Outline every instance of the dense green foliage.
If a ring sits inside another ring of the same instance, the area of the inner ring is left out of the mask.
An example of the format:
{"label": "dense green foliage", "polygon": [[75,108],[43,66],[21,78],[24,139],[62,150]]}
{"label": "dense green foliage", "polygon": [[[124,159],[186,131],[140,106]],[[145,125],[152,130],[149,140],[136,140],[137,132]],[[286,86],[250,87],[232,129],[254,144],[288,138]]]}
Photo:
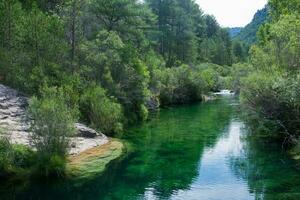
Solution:
{"label": "dense green foliage", "polygon": [[[232,44],[228,31],[220,27],[213,16],[205,15],[194,1],[170,0],[171,1],[149,0],[142,3],[136,0],[99,0],[85,1],[81,0],[53,1],[46,0],[40,1],[0,0],[0,63],[1,81],[30,95],[42,96],[43,87],[56,87],[63,91],[67,97],[70,108],[82,110],[81,119],[89,122],[95,127],[109,133],[114,132],[122,127],[121,123],[129,123],[147,119],[149,105],[158,105],[188,102],[201,99],[201,93],[221,89],[209,84],[204,86],[202,80],[197,80],[200,72],[194,73],[194,67],[204,62],[230,66],[235,62],[241,62],[245,60],[245,50],[240,43]],[[94,87],[104,88],[99,97],[90,90]],[[169,76],[173,76],[177,85],[171,86],[177,89],[168,88],[172,84]],[[102,106],[101,99],[95,99],[102,96],[106,96],[103,100],[107,106]],[[110,115],[110,110],[118,110],[116,116]],[[110,124],[114,127],[104,127],[107,120]],[[209,73],[202,73],[201,77],[207,75],[211,77]],[[165,100],[166,95],[174,100]],[[187,77],[180,73],[185,70]],[[98,115],[100,110],[105,115]],[[160,81],[164,86],[159,88]],[[86,99],[90,103],[82,103]],[[170,91],[175,94],[169,96]]]}
{"label": "dense green foliage", "polygon": [[271,22],[263,26],[259,33],[259,42],[251,48],[251,62],[253,66],[253,72],[243,81],[242,88],[242,100],[248,111],[248,117],[255,128],[259,127],[259,132],[262,137],[275,138],[288,143],[293,143],[297,141],[300,133],[300,117],[299,113],[300,109],[300,95],[299,91],[300,75],[300,40],[299,36],[300,30],[300,19],[299,10],[293,10],[299,6],[299,1],[279,1],[273,0],[269,2],[272,8],[271,13],[273,17]]}
{"label": "dense green foliage", "polygon": [[0,176],[4,176],[5,174],[10,172],[12,163],[13,156],[11,155],[12,153],[12,147],[8,139],[9,138],[7,138],[1,134],[0,145],[0,160],[1,158],[0,167]]}
{"label": "dense green foliage", "polygon": [[94,128],[101,130],[108,134],[117,133],[122,131],[122,126],[123,112],[120,104],[116,103],[116,101],[107,97],[106,92],[103,88],[94,86],[96,87],[89,88],[82,96],[80,101],[81,103],[81,109],[85,119],[88,119]]}
{"label": "dense green foliage", "polygon": [[46,176],[55,175],[60,176],[64,174],[66,161],[65,156],[67,155],[71,136],[75,134],[75,129],[74,125],[75,121],[74,113],[67,106],[64,95],[61,91],[54,88],[47,88],[43,93],[41,99],[33,98],[31,99],[29,107],[29,114],[32,119],[31,126],[31,132],[30,141],[37,152],[36,162],[37,172]]}
{"label": "dense green foliage", "polygon": [[202,81],[200,80],[195,80],[193,76],[195,76],[192,69],[185,65],[175,68],[168,68],[161,70],[155,71],[155,78],[160,81],[158,82],[159,86],[159,98],[164,106],[165,105],[175,104],[179,104],[183,102],[190,102],[201,98],[201,84],[196,83],[196,81]]}
{"label": "dense green foliage", "polygon": [[7,132],[3,131],[5,130],[0,130],[0,178],[6,178],[6,177],[16,173],[21,173],[32,166],[34,162],[34,157],[35,155],[33,151],[21,145],[14,145],[10,143]]}
{"label": "dense green foliage", "polygon": [[[245,51],[242,44],[232,42],[227,29],[221,28],[213,16],[205,15],[194,0],[147,0],[143,2],[136,0],[64,0],[0,0],[0,82],[16,88],[30,96],[36,96],[31,99],[28,113],[33,120],[31,141],[37,152],[34,166],[38,173],[48,176],[53,174],[59,176],[63,175],[69,146],[69,136],[74,133],[73,123],[78,119],[89,124],[98,130],[111,135],[121,132],[126,125],[147,119],[149,110],[164,106],[202,100],[202,95],[227,87],[230,79],[223,78],[230,73],[229,67],[224,67],[226,74],[220,65],[230,66],[235,62],[245,61]],[[11,160],[6,161],[5,157],[12,158],[4,151],[4,166],[10,166]],[[10,144],[3,140],[3,144],[9,153]]]}
{"label": "dense green foliage", "polygon": [[204,15],[197,4],[193,1],[189,1],[175,0],[171,1],[151,0],[146,1],[153,12],[157,17],[156,26],[159,28],[155,31],[158,32],[152,36],[155,43],[155,47],[164,58],[168,67],[172,67],[178,63],[193,64],[196,62],[212,62],[218,64],[232,64],[231,49],[231,42],[227,30],[221,28],[213,16]]}

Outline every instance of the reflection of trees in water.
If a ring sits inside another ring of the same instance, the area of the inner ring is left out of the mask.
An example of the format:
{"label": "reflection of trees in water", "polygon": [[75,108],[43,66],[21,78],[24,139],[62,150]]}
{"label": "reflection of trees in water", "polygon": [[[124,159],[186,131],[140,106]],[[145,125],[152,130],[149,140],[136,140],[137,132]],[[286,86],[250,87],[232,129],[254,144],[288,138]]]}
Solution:
{"label": "reflection of trees in water", "polygon": [[175,191],[188,189],[192,182],[198,175],[199,161],[201,158],[204,148],[209,146],[213,146],[221,135],[223,129],[229,124],[231,111],[229,107],[223,106],[220,110],[220,104],[208,104],[204,106],[196,106],[179,108],[161,113],[159,120],[161,123],[149,123],[147,127],[143,129],[144,133],[137,133],[133,135],[142,135],[145,137],[135,143],[139,149],[138,152],[140,155],[135,157],[132,161],[135,165],[130,165],[126,173],[130,179],[141,178],[136,182],[144,184],[139,189],[138,194],[143,194],[145,189],[150,186],[157,197],[165,199],[169,198]]}
{"label": "reflection of trees in water", "polygon": [[34,183],[25,191],[16,193],[18,198],[25,197],[31,197],[31,199],[112,199],[141,199],[146,198],[148,191],[160,199],[168,199],[175,191],[188,189],[194,179],[199,175],[198,172],[200,162],[204,149],[210,147],[214,146],[231,120],[232,109],[227,103],[219,102],[214,102],[201,105],[187,106],[162,111],[157,118],[146,124],[132,129],[126,136],[129,141],[133,144],[135,151],[122,161],[117,161],[113,162],[105,173],[99,177],[85,182],[75,182],[49,185],[40,183]]}
{"label": "reflection of trees in water", "polygon": [[248,183],[249,191],[255,195],[255,199],[260,200],[300,200],[300,171],[296,169],[296,163],[289,159],[281,148],[281,146],[269,143],[260,143],[254,139],[249,138],[245,138],[244,141],[243,154],[238,157],[232,157],[230,161],[232,169],[238,177],[242,178]]}

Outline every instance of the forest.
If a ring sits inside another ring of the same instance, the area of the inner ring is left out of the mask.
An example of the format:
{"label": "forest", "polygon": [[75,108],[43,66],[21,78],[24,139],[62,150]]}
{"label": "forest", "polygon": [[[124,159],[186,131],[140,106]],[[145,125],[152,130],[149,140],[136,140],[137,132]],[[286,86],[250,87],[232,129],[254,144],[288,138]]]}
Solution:
{"label": "forest", "polygon": [[75,132],[71,124],[78,121],[85,123],[109,136],[113,136],[123,132],[130,126],[147,120],[150,113],[161,108],[200,101],[222,89],[230,89],[239,94],[246,117],[256,136],[265,141],[274,140],[287,146],[297,147],[300,133],[300,37],[300,4],[298,0],[270,0],[261,15],[256,15],[250,28],[240,31],[245,36],[237,36],[232,39],[227,28],[221,27],[213,16],[205,14],[194,0],[147,0],[143,2],[134,0],[0,0],[0,82],[18,90],[30,98],[28,110],[28,114],[34,121],[31,128],[34,134],[31,139],[36,149],[35,154],[25,147],[13,145],[4,137],[0,142],[0,176],[6,176],[28,167],[40,175],[64,175],[67,152],[69,144],[67,137]]}
{"label": "forest", "polygon": [[[118,115],[124,114],[127,122],[140,120],[147,118],[148,103],[153,103],[157,106],[158,100],[162,105],[183,103],[201,98],[201,94],[209,91],[218,90],[222,85],[217,80],[220,74],[216,69],[222,70],[224,65],[229,66],[234,63],[245,59],[243,50],[237,45],[233,45],[226,29],[221,28],[213,16],[205,15],[194,1],[147,1],[143,3],[133,0],[58,1],[22,1],[10,0],[1,2],[1,81],[20,90],[29,95],[41,96],[45,88],[55,88],[63,93],[67,98],[69,108],[80,109],[81,119],[88,121],[96,126],[99,122],[92,121],[89,116],[94,109],[90,107],[93,102],[103,98],[107,105],[102,111],[107,113],[111,109],[119,110]],[[211,63],[217,65],[204,65],[200,66],[201,63]],[[117,116],[112,118],[120,119],[124,117]],[[107,131],[113,132],[113,129]]]}

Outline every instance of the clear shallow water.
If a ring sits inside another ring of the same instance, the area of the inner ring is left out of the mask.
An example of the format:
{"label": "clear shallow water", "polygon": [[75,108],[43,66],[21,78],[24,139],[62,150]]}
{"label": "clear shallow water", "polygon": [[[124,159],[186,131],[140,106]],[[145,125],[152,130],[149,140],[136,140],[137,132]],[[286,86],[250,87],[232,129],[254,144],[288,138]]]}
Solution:
{"label": "clear shallow water", "polygon": [[247,131],[243,122],[239,118],[237,108],[237,101],[229,97],[218,101],[174,108],[164,110],[154,116],[152,120],[144,124],[133,127],[122,137],[133,146],[133,151],[121,160],[117,160],[111,164],[104,174],[89,180],[57,183],[34,182],[10,185],[0,184],[0,199],[19,199],[92,200],[119,200],[165,199],[184,200],[247,200],[300,199],[300,172],[294,162],[287,158],[280,148],[270,144],[259,144],[244,137]]}

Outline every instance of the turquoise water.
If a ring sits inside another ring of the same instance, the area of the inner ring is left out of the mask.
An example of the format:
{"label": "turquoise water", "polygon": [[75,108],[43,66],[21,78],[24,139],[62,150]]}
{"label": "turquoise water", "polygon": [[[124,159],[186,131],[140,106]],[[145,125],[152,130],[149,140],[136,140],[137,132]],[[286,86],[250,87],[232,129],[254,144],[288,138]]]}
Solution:
{"label": "turquoise water", "polygon": [[246,139],[247,128],[240,118],[237,101],[233,98],[226,98],[212,102],[166,109],[154,115],[149,122],[133,127],[122,137],[132,145],[133,151],[122,159],[112,162],[103,175],[84,181],[45,183],[44,181],[23,183],[11,185],[3,184],[0,188],[0,199],[15,199],[94,200],[128,200],[140,200],[145,199],[154,200],[158,199],[191,200],[247,200],[300,199],[300,172],[297,168],[297,164],[288,158],[280,147],[268,143],[262,144]]}

